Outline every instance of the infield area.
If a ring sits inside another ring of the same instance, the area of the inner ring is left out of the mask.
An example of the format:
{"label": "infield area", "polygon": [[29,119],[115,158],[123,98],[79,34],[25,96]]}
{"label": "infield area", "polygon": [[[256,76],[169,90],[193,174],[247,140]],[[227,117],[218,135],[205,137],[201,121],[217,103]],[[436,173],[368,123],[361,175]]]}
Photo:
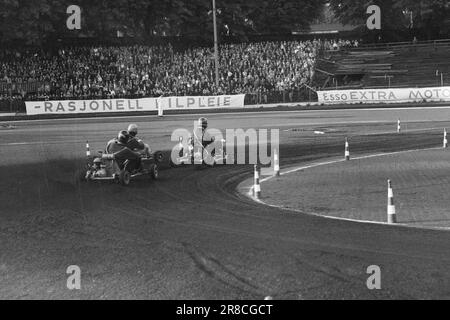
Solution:
{"label": "infield area", "polygon": [[447,149],[427,149],[425,150],[410,151],[369,157],[361,157],[348,161],[334,162],[303,169],[286,174],[279,178],[270,179],[263,183],[265,196],[262,201],[269,204],[306,213],[363,221],[387,222],[387,186],[386,182],[389,178],[394,186],[394,196],[398,223],[406,224],[415,226],[450,227],[450,198],[448,192],[450,185],[450,154]]}

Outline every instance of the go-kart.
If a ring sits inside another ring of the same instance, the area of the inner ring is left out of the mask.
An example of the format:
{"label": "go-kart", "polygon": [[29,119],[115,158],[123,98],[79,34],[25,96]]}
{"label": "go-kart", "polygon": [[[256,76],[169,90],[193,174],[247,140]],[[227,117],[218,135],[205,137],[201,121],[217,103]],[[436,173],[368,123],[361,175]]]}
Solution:
{"label": "go-kart", "polygon": [[214,148],[205,147],[200,143],[195,143],[194,137],[190,137],[187,144],[187,148],[184,147],[183,143],[183,139],[184,138],[180,137],[180,142],[178,148],[178,155],[175,159],[171,159],[171,165],[176,167],[188,164],[192,164],[195,166],[214,166],[217,164],[226,164],[228,157],[225,146],[226,141],[221,139],[220,143],[214,141]]}
{"label": "go-kart", "polygon": [[149,175],[152,179],[157,180],[159,176],[159,165],[163,160],[163,154],[160,152],[156,152],[148,156],[141,156],[138,162],[129,160],[121,161],[116,160],[118,154],[108,154],[102,151],[98,151],[99,156],[94,159],[92,164],[88,164],[88,168],[85,177],[86,181],[113,181],[121,184],[125,186],[129,185],[132,179],[141,176]]}

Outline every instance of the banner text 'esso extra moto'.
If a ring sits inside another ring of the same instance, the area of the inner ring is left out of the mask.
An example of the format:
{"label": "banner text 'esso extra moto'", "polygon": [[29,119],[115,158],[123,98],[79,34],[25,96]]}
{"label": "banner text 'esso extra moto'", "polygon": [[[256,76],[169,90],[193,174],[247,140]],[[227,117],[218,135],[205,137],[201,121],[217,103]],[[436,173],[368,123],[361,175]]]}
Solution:
{"label": "banner text 'esso extra moto'", "polygon": [[26,102],[27,115],[58,114],[70,114],[127,112],[140,111],[156,111],[161,107],[165,110],[191,110],[214,109],[243,108],[244,106],[245,95],[221,95],[223,96],[171,97],[128,99],[66,100],[56,101],[38,101]]}
{"label": "banner text 'esso extra moto'", "polygon": [[394,103],[417,102],[431,102],[450,101],[450,87],[430,87],[426,88],[403,88],[381,89],[365,89],[317,91],[319,103],[328,104],[347,104],[370,103]]}

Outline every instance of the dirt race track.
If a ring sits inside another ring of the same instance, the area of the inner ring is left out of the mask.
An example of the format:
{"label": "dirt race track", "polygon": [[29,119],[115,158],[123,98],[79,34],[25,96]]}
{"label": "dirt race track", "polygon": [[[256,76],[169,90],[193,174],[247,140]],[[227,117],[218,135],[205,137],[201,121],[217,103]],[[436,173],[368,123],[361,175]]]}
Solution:
{"label": "dirt race track", "polygon": [[[13,123],[17,128],[1,130],[0,160],[0,298],[24,299],[261,299],[269,295],[277,299],[373,299],[377,298],[412,299],[433,298],[450,299],[450,232],[378,225],[369,225],[292,213],[260,205],[236,192],[237,185],[252,175],[252,165],[226,166],[196,171],[189,167],[163,170],[159,182],[136,181],[126,188],[112,184],[87,184],[80,181],[79,175],[84,163],[85,141],[89,140],[93,150],[102,149],[107,141],[130,122],[139,123],[143,137],[157,150],[170,150],[174,144],[169,138],[175,128],[191,128],[196,115],[182,115],[157,119],[153,117],[110,119],[56,120]],[[450,109],[446,108],[406,110],[352,110],[284,112],[209,115],[210,126],[220,129],[231,128],[280,128],[281,164],[285,166],[343,155],[343,140],[345,136],[351,137],[353,155],[440,146],[442,142],[442,129],[450,126]],[[82,290],[70,292],[66,287],[66,268],[71,265],[79,265],[82,271]],[[366,268],[371,265],[380,265],[382,272],[382,290],[372,291],[366,288]],[[403,120],[403,134],[394,134],[398,117]],[[315,135],[314,130],[322,130],[326,135]]]}

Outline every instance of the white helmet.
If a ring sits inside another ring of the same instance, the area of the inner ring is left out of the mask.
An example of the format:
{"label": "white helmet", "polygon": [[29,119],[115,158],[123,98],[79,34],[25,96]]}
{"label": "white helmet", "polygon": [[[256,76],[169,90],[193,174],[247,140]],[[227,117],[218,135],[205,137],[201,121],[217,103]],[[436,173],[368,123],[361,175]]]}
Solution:
{"label": "white helmet", "polygon": [[129,134],[134,137],[138,134],[138,126],[135,124],[130,124],[127,131],[128,131]]}

